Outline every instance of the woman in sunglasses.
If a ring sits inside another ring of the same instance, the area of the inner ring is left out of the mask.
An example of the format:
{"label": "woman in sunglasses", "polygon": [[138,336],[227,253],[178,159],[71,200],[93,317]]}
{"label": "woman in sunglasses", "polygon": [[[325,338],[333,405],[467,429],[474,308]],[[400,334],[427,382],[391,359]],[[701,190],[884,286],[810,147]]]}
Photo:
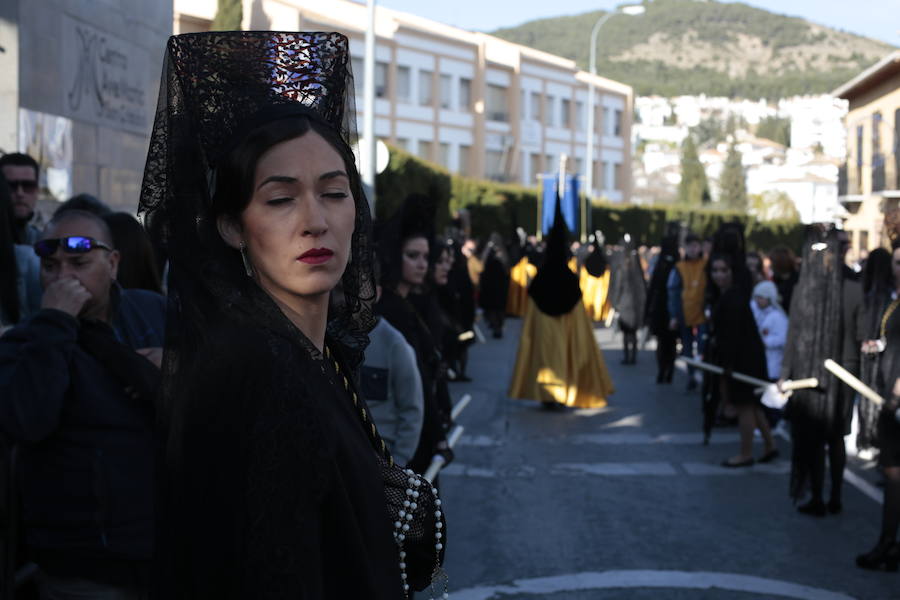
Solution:
{"label": "woman in sunglasses", "polygon": [[352,83],[347,37],[333,33],[213,32],[173,36],[168,43],[160,103],[151,139],[141,198],[145,224],[168,258],[170,307],[164,373],[163,415],[168,435],[159,542],[159,597],[167,600],[268,598],[401,600],[407,590],[427,587],[442,557],[444,525],[435,490],[421,478],[394,465],[356,388],[354,375],[374,321],[371,306],[375,299],[370,212],[350,148]]}

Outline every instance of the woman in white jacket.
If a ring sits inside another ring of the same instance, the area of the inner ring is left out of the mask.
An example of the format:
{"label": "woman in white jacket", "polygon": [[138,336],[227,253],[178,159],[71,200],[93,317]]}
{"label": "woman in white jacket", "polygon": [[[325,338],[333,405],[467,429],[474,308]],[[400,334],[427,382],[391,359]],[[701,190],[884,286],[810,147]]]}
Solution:
{"label": "woman in white jacket", "polygon": [[785,312],[778,302],[778,293],[775,285],[770,281],[762,281],[754,287],[751,307],[765,348],[768,376],[773,382],[779,378],[788,328],[788,318]]}

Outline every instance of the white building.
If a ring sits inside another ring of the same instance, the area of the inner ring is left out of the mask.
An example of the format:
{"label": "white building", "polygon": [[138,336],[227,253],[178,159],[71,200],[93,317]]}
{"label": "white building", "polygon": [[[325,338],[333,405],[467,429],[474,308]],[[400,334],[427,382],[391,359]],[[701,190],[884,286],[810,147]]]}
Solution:
{"label": "white building", "polygon": [[[460,174],[535,186],[538,174],[558,171],[560,154],[568,155],[570,171],[583,174],[586,144],[586,107],[589,83],[595,85],[594,194],[612,201],[631,201],[631,119],[633,99],[631,87],[580,71],[572,61],[483,34],[466,31],[409,14],[378,7],[376,15],[376,76],[375,130],[377,137]],[[243,28],[269,30],[337,30],[350,37],[356,82],[358,122],[362,116],[364,33],[367,27],[366,5],[346,0],[243,0]],[[215,0],[175,0],[175,32],[208,30],[217,8]]]}
{"label": "white building", "polygon": [[844,159],[846,154],[846,135],[844,120],[848,110],[847,101],[828,95],[789,98],[779,101],[778,112],[780,116],[789,117],[791,124],[791,147],[799,149],[820,146],[824,154],[832,158]]}

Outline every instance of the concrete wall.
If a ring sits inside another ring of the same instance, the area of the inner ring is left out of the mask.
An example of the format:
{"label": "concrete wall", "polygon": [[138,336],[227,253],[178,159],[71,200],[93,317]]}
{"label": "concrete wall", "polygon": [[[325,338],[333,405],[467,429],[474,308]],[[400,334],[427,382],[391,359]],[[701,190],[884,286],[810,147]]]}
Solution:
{"label": "concrete wall", "polygon": [[[149,134],[157,101],[159,80],[166,41],[172,30],[173,3],[159,0],[15,0],[2,4],[17,4],[18,54],[18,121],[22,122],[22,110],[70,120],[71,155],[66,166],[70,171],[72,193],[92,193],[118,209],[134,212],[137,205]],[[29,133],[16,123],[17,148],[25,151],[23,137]],[[4,101],[4,90],[0,89],[0,102]],[[0,137],[8,134],[1,128]]]}

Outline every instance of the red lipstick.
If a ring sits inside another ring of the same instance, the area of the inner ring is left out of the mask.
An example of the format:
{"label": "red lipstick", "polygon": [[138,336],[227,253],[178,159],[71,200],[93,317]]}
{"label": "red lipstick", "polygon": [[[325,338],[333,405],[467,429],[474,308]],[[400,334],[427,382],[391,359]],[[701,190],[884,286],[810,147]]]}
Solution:
{"label": "red lipstick", "polygon": [[298,257],[298,260],[307,264],[311,264],[316,265],[325,263],[333,257],[334,253],[333,251],[327,248],[315,248],[307,251]]}

